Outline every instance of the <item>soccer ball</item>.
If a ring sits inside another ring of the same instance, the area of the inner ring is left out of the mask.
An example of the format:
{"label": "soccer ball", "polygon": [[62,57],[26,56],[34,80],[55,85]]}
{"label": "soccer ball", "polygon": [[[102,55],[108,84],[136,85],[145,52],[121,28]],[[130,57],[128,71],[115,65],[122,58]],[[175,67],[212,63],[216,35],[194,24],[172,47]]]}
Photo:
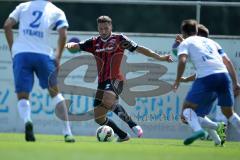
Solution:
{"label": "soccer ball", "polygon": [[106,125],[102,125],[104,126],[101,126],[97,129],[96,134],[97,140],[100,142],[109,142],[113,140],[114,138],[114,132],[112,128]]}

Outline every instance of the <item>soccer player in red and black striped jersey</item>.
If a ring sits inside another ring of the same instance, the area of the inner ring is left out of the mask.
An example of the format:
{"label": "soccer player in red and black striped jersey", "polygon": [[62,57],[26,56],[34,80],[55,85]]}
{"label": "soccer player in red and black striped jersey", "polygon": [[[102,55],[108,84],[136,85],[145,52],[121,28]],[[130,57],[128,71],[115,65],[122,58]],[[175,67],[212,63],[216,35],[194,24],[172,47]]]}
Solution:
{"label": "soccer player in red and black striped jersey", "polygon": [[[161,56],[153,51],[145,47],[139,45],[132,41],[122,34],[118,34],[112,33],[112,19],[108,16],[101,16],[97,18],[97,24],[98,28],[99,36],[91,38],[83,42],[77,43],[71,42],[66,44],[65,47],[70,50],[76,50],[76,49],[89,52],[93,54],[96,60],[98,72],[98,89],[95,97],[94,106],[95,107],[94,112],[95,121],[100,125],[107,125],[113,128],[114,132],[119,136],[118,141],[120,142],[129,140],[128,134],[122,130],[109,118],[108,119],[106,115],[109,110],[113,110],[118,115],[122,114],[127,115],[126,111],[123,108],[118,102],[118,95],[121,94],[123,87],[124,77],[120,69],[122,59],[125,48],[131,52],[136,51],[142,54],[156,59],[162,61],[172,62],[173,61],[170,55]],[[137,124],[130,120],[129,126],[134,129]],[[138,136],[143,135],[140,132]]]}

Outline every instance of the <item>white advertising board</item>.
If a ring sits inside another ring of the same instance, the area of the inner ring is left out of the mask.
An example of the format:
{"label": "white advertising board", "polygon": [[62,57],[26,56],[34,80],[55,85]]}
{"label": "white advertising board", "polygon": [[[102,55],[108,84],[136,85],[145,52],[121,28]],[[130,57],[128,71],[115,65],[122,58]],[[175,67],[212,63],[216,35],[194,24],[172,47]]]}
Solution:
{"label": "white advertising board", "polygon": [[[192,83],[187,84],[181,84],[180,89],[175,93],[171,91],[160,95],[156,95],[152,97],[144,97],[139,96],[131,100],[136,103],[133,105],[129,105],[120,95],[120,102],[129,113],[134,120],[144,128],[144,137],[151,138],[183,138],[188,136],[191,132],[191,131],[187,125],[181,123],[180,117],[181,105],[188,90]],[[24,130],[23,123],[17,112],[17,101],[14,89],[14,84],[11,59],[7,43],[2,30],[0,32],[0,108],[0,132],[23,132]],[[37,78],[35,76],[35,84],[31,96],[32,117],[36,133],[55,134],[61,134],[61,120],[58,119],[54,111],[54,106],[51,105],[51,99],[48,94],[39,87]],[[68,75],[65,81],[66,85],[73,85],[77,87],[83,87],[90,92],[86,95],[84,92],[78,95],[64,94],[66,98],[72,101],[71,109],[70,109],[73,114],[86,112],[92,109],[93,99],[98,80],[94,79],[90,82],[84,82],[84,76],[88,67],[87,65],[82,65]],[[175,38],[171,35],[155,36],[131,35],[133,34],[127,36],[136,42],[140,45],[143,45],[161,54],[171,53],[171,48]],[[163,62],[158,62],[152,59],[137,53],[131,53],[126,51],[125,55],[127,56],[126,64],[131,64],[155,64],[167,67],[167,72],[156,81],[160,80],[172,84],[176,76],[177,60],[174,56],[174,62],[170,64]],[[233,62],[236,68],[239,79],[240,77],[240,43],[239,39],[221,38],[214,38],[224,49],[226,51]],[[93,119],[89,121],[78,121],[72,122],[72,127],[74,135],[94,135],[95,131],[98,126]],[[69,54],[71,53],[65,49],[61,63],[63,64],[70,61],[79,56],[91,55],[83,52],[77,54]],[[95,34],[92,33],[69,32],[68,40],[74,37],[76,37],[81,40],[87,39]],[[132,133],[128,126],[112,113],[110,112],[108,116],[116,120],[118,124],[131,134]],[[131,72],[126,74],[127,80],[136,77],[143,75],[147,71],[143,72],[141,66],[138,72]],[[191,75],[195,71],[190,63],[188,63],[184,76]],[[229,131],[231,132],[228,139],[235,140],[240,140],[236,135],[236,131],[230,127]],[[51,40],[52,46],[56,46],[57,38],[56,33],[52,33]],[[141,90],[149,91],[149,86],[142,84]],[[239,99],[235,104],[235,105],[239,104]],[[239,113],[239,107],[235,106]],[[74,89],[71,93],[75,93]]]}

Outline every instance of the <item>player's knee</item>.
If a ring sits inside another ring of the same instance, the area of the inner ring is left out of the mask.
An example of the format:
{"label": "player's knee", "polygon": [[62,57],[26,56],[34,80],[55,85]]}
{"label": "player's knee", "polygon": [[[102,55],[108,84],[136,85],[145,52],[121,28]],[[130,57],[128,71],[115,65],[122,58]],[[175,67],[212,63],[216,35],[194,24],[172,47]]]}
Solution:
{"label": "player's knee", "polygon": [[115,103],[116,99],[116,96],[114,94],[110,93],[105,93],[107,94],[104,94],[102,101],[102,103],[106,108],[110,110]]}
{"label": "player's knee", "polygon": [[185,124],[189,124],[188,123],[183,115],[181,115],[181,122]]}
{"label": "player's knee", "polygon": [[18,100],[27,99],[28,101],[29,97],[29,93],[21,92],[22,93],[17,93]]}
{"label": "player's knee", "polygon": [[231,107],[221,107],[222,113],[228,118],[230,118],[234,113],[233,108]]}
{"label": "player's knee", "polygon": [[103,100],[102,104],[104,105],[106,109],[111,110],[114,103],[115,102],[108,99],[104,99],[106,100]]}
{"label": "player's knee", "polygon": [[197,108],[197,104],[196,104],[189,102],[186,101],[183,103],[182,110],[189,108],[193,109],[193,110]]}
{"label": "player's knee", "polygon": [[53,86],[55,87],[48,88],[48,90],[49,94],[52,98],[57,96],[59,94],[59,90],[57,86]]}

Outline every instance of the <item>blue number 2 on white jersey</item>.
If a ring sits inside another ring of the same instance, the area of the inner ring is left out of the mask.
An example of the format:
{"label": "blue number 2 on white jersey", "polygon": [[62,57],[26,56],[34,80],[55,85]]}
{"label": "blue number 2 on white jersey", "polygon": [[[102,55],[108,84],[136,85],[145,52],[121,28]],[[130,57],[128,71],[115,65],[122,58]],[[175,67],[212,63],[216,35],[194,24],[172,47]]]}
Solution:
{"label": "blue number 2 on white jersey", "polygon": [[30,22],[30,27],[34,28],[38,28],[40,25],[40,18],[41,18],[43,13],[40,11],[35,11],[31,14],[35,17],[36,17],[34,21],[31,23]]}

